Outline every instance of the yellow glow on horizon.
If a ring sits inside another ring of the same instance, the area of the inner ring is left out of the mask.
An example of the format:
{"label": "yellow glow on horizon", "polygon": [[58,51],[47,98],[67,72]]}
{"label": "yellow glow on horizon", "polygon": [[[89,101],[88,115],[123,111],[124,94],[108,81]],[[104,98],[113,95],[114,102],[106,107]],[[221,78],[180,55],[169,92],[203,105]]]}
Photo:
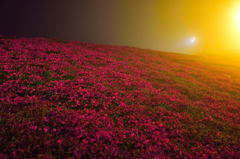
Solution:
{"label": "yellow glow on horizon", "polygon": [[232,42],[235,46],[234,47],[237,52],[239,52],[238,54],[240,54],[240,2],[239,1],[236,5],[235,3],[235,6],[233,10],[233,21],[232,19],[233,23],[234,31],[233,30],[234,34],[233,32],[234,36]]}
{"label": "yellow glow on horizon", "polygon": [[[177,40],[186,38],[186,39],[182,45],[175,47],[173,43],[173,45],[176,49],[181,48],[178,50],[185,52],[189,52],[195,54],[201,54],[219,56],[240,54],[240,0],[213,0],[211,1],[207,0],[197,1],[188,0],[184,0],[175,3],[167,2],[163,4],[156,5],[156,10],[158,10],[156,18],[156,20],[162,19],[167,21],[163,23],[156,23],[156,30],[158,29],[167,33],[164,38],[168,40],[173,37]],[[195,36],[188,36],[193,35]]]}
{"label": "yellow glow on horizon", "polygon": [[235,1],[231,3],[230,2],[228,6],[226,6],[225,19],[222,19],[222,24],[224,24],[222,27],[226,26],[225,27],[225,33],[222,35],[226,35],[222,38],[224,38],[224,42],[223,45],[224,45],[228,48],[230,48],[226,51],[230,51],[230,52],[235,54],[240,55],[240,1]]}
{"label": "yellow glow on horizon", "polygon": [[232,24],[235,29],[235,32],[239,34],[240,32],[240,2],[238,5],[237,3],[233,10],[232,15]]}
{"label": "yellow glow on horizon", "polygon": [[236,26],[239,32],[240,30],[240,5],[236,10],[235,16],[235,20]]}
{"label": "yellow glow on horizon", "polygon": [[220,57],[235,55],[240,56],[240,0],[200,0],[202,1],[184,0],[181,1],[173,0],[167,1],[156,1],[155,5],[148,8],[147,12],[151,18],[146,21],[142,19],[142,23],[139,28],[144,38],[138,34],[134,37],[140,37],[135,41],[141,42],[144,46],[145,44],[154,49],[194,54],[214,56],[222,56]]}

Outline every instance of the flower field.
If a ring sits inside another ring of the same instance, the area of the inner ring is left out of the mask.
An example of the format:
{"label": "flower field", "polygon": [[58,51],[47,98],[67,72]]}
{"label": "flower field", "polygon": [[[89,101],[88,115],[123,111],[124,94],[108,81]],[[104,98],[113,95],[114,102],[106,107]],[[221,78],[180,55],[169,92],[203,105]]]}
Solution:
{"label": "flower field", "polygon": [[205,159],[210,158],[240,158],[240,79],[239,66],[231,66],[211,63],[196,56],[167,53],[130,47],[101,45],[72,41],[60,41],[42,38],[14,38],[0,37],[0,159],[20,158],[65,159],[84,158],[199,158]]}

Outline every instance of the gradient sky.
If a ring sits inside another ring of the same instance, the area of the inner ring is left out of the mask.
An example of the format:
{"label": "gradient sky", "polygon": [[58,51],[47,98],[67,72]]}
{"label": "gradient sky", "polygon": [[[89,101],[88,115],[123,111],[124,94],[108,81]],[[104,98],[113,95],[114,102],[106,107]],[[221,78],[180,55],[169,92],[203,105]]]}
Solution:
{"label": "gradient sky", "polygon": [[6,0],[0,4],[0,34],[5,35],[14,35],[20,37],[45,37],[56,38],[66,40],[75,40],[98,43],[134,46],[142,48],[147,48],[168,51],[190,53],[202,53],[227,54],[240,52],[240,21],[240,0],[83,0]]}

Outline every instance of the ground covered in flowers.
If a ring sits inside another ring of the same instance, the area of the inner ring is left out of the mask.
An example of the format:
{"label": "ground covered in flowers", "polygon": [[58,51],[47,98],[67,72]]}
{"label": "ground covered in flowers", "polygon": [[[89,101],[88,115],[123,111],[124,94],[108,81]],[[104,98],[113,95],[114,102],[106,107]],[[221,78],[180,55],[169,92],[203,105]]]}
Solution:
{"label": "ground covered in flowers", "polygon": [[44,158],[49,159],[66,158],[70,159],[77,158],[238,158],[240,153],[240,79],[239,68],[222,65],[212,64],[199,60],[195,56],[165,53],[128,47],[98,45],[71,41],[60,41],[41,38],[14,38],[0,37],[0,159],[17,158]]}

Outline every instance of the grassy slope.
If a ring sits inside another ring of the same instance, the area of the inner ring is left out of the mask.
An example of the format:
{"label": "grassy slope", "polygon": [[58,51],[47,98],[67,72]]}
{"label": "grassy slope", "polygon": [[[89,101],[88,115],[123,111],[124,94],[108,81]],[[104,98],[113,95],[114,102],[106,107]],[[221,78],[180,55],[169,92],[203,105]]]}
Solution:
{"label": "grassy slope", "polygon": [[[1,106],[1,144],[2,156],[47,157],[58,158],[71,156],[96,157],[107,155],[111,157],[138,157],[149,158],[158,156],[179,157],[187,156],[191,158],[211,156],[220,157],[237,155],[240,147],[240,91],[238,66],[215,64],[195,56],[183,55],[126,47],[109,46],[74,42],[60,42],[44,39],[1,39],[0,43],[1,51]],[[81,132],[85,134],[80,140],[73,135],[77,132],[73,123],[73,119],[83,124],[92,123],[86,127],[82,128]],[[90,140],[94,135],[101,136],[103,132],[95,133],[99,130],[106,131],[112,135],[106,135],[110,143],[100,138],[96,141]],[[99,148],[98,152],[90,149],[94,143],[107,145],[104,151],[96,145],[93,149]],[[61,127],[57,129],[55,125],[63,122],[68,122],[69,128]],[[75,149],[80,146],[86,147],[86,149]],[[129,133],[134,134],[139,137],[126,135]],[[160,149],[166,149],[161,154]],[[88,119],[90,113],[93,117]],[[117,150],[112,152],[109,148]],[[159,131],[160,135],[154,134]],[[36,142],[39,144],[36,148]],[[66,144],[61,146],[62,142]],[[144,127],[148,127],[149,131]],[[54,134],[55,130],[58,134]]]}

